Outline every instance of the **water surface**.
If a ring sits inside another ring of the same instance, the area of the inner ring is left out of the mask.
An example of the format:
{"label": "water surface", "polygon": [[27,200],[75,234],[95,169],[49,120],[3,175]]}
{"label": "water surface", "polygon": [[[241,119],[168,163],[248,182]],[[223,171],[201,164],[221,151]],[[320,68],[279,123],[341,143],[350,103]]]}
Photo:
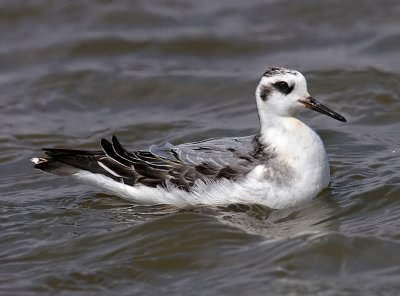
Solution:
{"label": "water surface", "polygon": [[[400,66],[398,54],[400,50],[399,1],[301,1],[157,1],[61,1],[31,0],[27,1],[3,1],[0,5],[0,219],[0,293],[4,295],[156,295],[373,295],[397,295],[400,288],[400,157]],[[145,148],[154,143],[194,141],[212,137],[244,135],[256,132],[258,124],[253,94],[261,74],[267,66],[285,66],[300,70],[308,78],[309,93],[349,119],[345,124],[307,110],[299,115],[321,135],[329,153],[332,175],[331,186],[316,199],[298,208],[278,211],[254,205],[234,205],[223,208],[198,207],[179,209],[168,206],[141,206],[128,203],[67,179],[55,177],[33,170],[29,159],[38,155],[41,147],[73,147],[81,149],[98,149],[100,138],[116,134],[129,149]]]}

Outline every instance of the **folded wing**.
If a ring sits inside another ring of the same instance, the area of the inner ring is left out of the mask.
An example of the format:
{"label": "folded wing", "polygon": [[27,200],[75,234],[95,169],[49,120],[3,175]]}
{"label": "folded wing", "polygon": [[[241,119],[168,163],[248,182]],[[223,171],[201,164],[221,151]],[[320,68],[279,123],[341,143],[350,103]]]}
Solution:
{"label": "folded wing", "polygon": [[105,175],[119,182],[131,185],[141,184],[152,187],[161,186],[172,184],[182,189],[189,190],[196,180],[215,180],[220,178],[237,179],[244,176],[262,160],[265,162],[265,155],[258,142],[257,136],[253,136],[234,138],[225,138],[208,140],[200,142],[184,144],[175,146],[168,143],[161,146],[152,145],[148,151],[140,151],[128,152],[123,147],[114,135],[111,142],[104,139],[101,140],[102,151],[90,151],[59,149],[44,149],[49,158],[38,158],[35,167],[54,174],[63,175],[73,174],[77,170],[84,170]]}

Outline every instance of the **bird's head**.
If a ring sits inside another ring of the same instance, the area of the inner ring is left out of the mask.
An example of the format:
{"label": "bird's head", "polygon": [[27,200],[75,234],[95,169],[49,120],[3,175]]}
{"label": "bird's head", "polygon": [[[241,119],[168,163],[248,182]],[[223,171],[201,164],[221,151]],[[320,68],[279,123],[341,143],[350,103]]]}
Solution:
{"label": "bird's head", "polygon": [[307,83],[305,78],[300,72],[280,67],[271,67],[264,73],[256,90],[256,95],[257,105],[260,117],[270,116],[293,117],[297,112],[303,108],[307,108],[321,113],[343,122],[347,122],[344,117],[318,102],[318,101],[309,95],[307,88]]}

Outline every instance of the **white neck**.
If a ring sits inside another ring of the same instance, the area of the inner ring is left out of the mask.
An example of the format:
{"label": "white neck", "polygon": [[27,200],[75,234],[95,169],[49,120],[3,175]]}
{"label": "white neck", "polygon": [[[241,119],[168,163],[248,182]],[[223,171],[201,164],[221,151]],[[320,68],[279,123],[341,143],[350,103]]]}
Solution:
{"label": "white neck", "polygon": [[311,186],[320,187],[324,188],[328,185],[330,177],[329,166],[324,146],[322,140],[314,131],[301,121],[294,117],[286,117],[270,114],[267,116],[260,116],[261,126],[261,134],[260,141],[267,146],[267,150],[271,152],[275,152],[280,160],[294,170],[297,178],[301,179],[306,182]]}

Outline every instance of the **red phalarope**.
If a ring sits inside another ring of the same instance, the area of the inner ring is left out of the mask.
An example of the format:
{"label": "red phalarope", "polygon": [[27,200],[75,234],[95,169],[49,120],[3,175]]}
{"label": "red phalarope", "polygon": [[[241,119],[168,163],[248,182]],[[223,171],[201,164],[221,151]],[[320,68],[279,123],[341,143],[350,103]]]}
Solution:
{"label": "red phalarope", "polygon": [[255,95],[261,127],[258,134],[242,137],[211,139],[199,142],[174,145],[167,143],[161,146],[152,145],[147,151],[127,152],[114,135],[111,142],[101,139],[101,150],[96,151],[44,148],[47,157],[32,158],[36,168],[60,176],[69,176],[86,183],[99,187],[106,192],[136,203],[149,204],[171,204],[180,206],[197,204],[220,205],[235,203],[255,203],[274,208],[287,208],[313,198],[330,184],[330,174],[327,156],[322,140],[312,129],[294,116],[303,107],[314,110],[344,122],[344,117],[326,107],[309,95],[305,78],[299,71],[278,67],[271,67],[264,73],[258,86]]}

